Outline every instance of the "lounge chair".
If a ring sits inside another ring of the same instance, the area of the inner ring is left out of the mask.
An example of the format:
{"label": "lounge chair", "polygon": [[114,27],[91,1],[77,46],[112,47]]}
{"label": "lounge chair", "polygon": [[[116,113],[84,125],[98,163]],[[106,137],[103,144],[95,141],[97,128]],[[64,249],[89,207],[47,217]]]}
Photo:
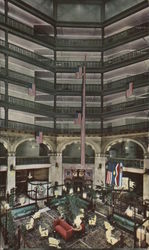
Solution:
{"label": "lounge chair", "polygon": [[27,221],[26,228],[27,232],[28,231],[32,229],[33,229],[34,225],[34,219],[32,217],[28,223]]}
{"label": "lounge chair", "polygon": [[48,237],[48,232],[49,234],[48,229],[40,227],[42,226],[40,225],[39,224],[39,228],[40,236],[43,237]]}

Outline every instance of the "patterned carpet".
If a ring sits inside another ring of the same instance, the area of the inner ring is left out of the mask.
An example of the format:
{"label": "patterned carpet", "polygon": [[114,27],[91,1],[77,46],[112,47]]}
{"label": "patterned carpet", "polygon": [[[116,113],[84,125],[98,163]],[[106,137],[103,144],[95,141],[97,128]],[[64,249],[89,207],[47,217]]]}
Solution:
{"label": "patterned carpet", "polygon": [[[97,214],[97,221],[96,226],[89,226],[88,223],[88,219],[92,217],[93,216],[93,212],[91,212],[86,215],[85,226],[85,233],[84,235],[80,235],[80,233],[73,236],[73,237],[70,241],[66,242],[63,239],[60,235],[54,233],[53,230],[53,222],[54,218],[58,218],[59,214],[57,210],[51,209],[53,210],[44,209],[42,211],[40,219],[36,220],[34,226],[34,228],[30,231],[25,233],[25,237],[24,235],[25,240],[30,248],[48,248],[48,238],[44,238],[44,239],[40,237],[39,229],[39,225],[49,230],[49,237],[54,237],[60,240],[60,244],[62,248],[67,248],[71,249],[78,248],[89,248],[104,249],[102,248],[110,249],[111,245],[107,243],[106,238],[104,224],[105,218]],[[121,232],[123,232],[124,238],[124,242],[123,246],[120,241],[116,247],[122,247],[133,248],[133,236],[128,233],[125,232],[118,228],[115,228],[113,232],[116,237],[120,236]],[[27,217],[27,218],[20,219],[15,221],[16,227],[19,225],[24,224],[24,226],[28,220],[29,222],[30,218],[31,217]]]}

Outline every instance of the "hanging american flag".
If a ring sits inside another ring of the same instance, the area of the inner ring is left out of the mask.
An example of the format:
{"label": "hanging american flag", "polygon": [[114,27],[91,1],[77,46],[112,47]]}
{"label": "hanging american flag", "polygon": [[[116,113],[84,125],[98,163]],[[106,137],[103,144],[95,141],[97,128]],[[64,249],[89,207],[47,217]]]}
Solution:
{"label": "hanging american flag", "polygon": [[130,97],[133,93],[133,82],[130,82],[129,85],[129,87],[126,91],[126,98]]}
{"label": "hanging american flag", "polygon": [[76,78],[78,79],[82,78],[83,73],[82,72],[82,66],[79,66],[79,67],[76,73],[75,74]]}
{"label": "hanging american flag", "polygon": [[81,126],[81,113],[80,112],[76,112],[74,122],[74,124],[77,124]]}
{"label": "hanging american flag", "polygon": [[32,83],[28,90],[28,95],[32,96],[36,96],[36,88],[35,83]]}
{"label": "hanging american flag", "polygon": [[112,183],[112,172],[111,171],[107,171],[106,184],[110,184],[109,185]]}
{"label": "hanging american flag", "polygon": [[116,171],[115,176],[115,185],[118,186],[119,186],[120,170],[120,165],[118,162],[115,168],[115,173]]}
{"label": "hanging american flag", "polygon": [[42,132],[38,132],[36,135],[36,142],[39,144],[43,143],[43,133]]}

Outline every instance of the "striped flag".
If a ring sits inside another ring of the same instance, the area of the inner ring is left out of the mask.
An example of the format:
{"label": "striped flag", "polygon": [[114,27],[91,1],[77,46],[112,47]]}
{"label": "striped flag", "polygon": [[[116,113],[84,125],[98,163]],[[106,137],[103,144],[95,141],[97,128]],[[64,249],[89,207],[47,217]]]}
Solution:
{"label": "striped flag", "polygon": [[120,167],[119,178],[119,186],[122,186],[122,182],[123,170],[123,165],[124,164],[120,163]]}
{"label": "striped flag", "polygon": [[119,186],[120,172],[120,165],[118,162],[115,168],[115,185],[118,186]]}
{"label": "striped flag", "polygon": [[28,90],[28,95],[32,96],[36,96],[36,88],[35,83],[32,83]]}
{"label": "striped flag", "polygon": [[74,124],[77,124],[81,126],[81,113],[80,112],[76,112],[74,122]]}
{"label": "striped flag", "polygon": [[38,132],[36,135],[36,142],[39,144],[43,143],[43,133],[42,132]]}
{"label": "striped flag", "polygon": [[130,82],[129,85],[129,87],[126,91],[126,98],[130,97],[133,93],[133,82]]}
{"label": "striped flag", "polygon": [[79,79],[82,77],[83,73],[82,66],[79,66],[78,70],[75,74],[76,78]]}
{"label": "striped flag", "polygon": [[107,171],[106,184],[110,184],[109,185],[112,183],[112,172],[111,171]]}

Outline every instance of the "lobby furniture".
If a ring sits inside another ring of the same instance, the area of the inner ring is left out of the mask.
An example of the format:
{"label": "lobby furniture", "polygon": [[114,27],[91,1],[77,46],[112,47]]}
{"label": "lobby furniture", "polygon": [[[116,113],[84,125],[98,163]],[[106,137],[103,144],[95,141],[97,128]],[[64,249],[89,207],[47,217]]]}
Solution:
{"label": "lobby furniture", "polygon": [[48,229],[40,227],[42,226],[40,225],[39,224],[39,228],[40,236],[43,237],[48,237],[48,232],[49,234]]}
{"label": "lobby furniture", "polygon": [[58,245],[60,244],[60,240],[55,239],[54,237],[50,237],[48,238],[49,246],[51,247],[62,248]]}
{"label": "lobby furniture", "polygon": [[70,240],[73,235],[74,232],[72,226],[68,224],[65,220],[61,219],[58,219],[54,220],[54,225],[53,223],[55,231],[61,235],[65,241]]}
{"label": "lobby furniture", "polygon": [[[131,218],[127,218],[122,215],[121,215],[114,213],[112,217],[112,219],[116,224],[125,229],[131,232],[134,232],[134,228],[135,224],[133,220]],[[136,226],[138,225],[137,223]]]}
{"label": "lobby furniture", "polygon": [[40,217],[40,212],[38,211],[34,214],[33,214],[32,218],[35,219],[39,219]]}
{"label": "lobby furniture", "polygon": [[114,230],[114,228],[109,222],[105,221],[104,220],[104,225],[106,230]]}
{"label": "lobby furniture", "polygon": [[26,230],[28,231],[32,229],[33,229],[34,225],[34,219],[32,217],[29,222],[26,223]]}
{"label": "lobby furniture", "polygon": [[97,217],[96,214],[93,218],[89,219],[88,224],[89,222],[89,225],[95,226],[96,224]]}
{"label": "lobby furniture", "polygon": [[120,239],[115,238],[114,235],[113,236],[111,232],[113,231],[110,229],[109,228],[106,232],[106,238],[108,243],[112,245],[115,245]]}
{"label": "lobby furniture", "polygon": [[32,215],[36,212],[38,211],[38,207],[36,203],[32,203],[30,204],[18,207],[11,209],[11,212],[14,219],[17,219]]}

